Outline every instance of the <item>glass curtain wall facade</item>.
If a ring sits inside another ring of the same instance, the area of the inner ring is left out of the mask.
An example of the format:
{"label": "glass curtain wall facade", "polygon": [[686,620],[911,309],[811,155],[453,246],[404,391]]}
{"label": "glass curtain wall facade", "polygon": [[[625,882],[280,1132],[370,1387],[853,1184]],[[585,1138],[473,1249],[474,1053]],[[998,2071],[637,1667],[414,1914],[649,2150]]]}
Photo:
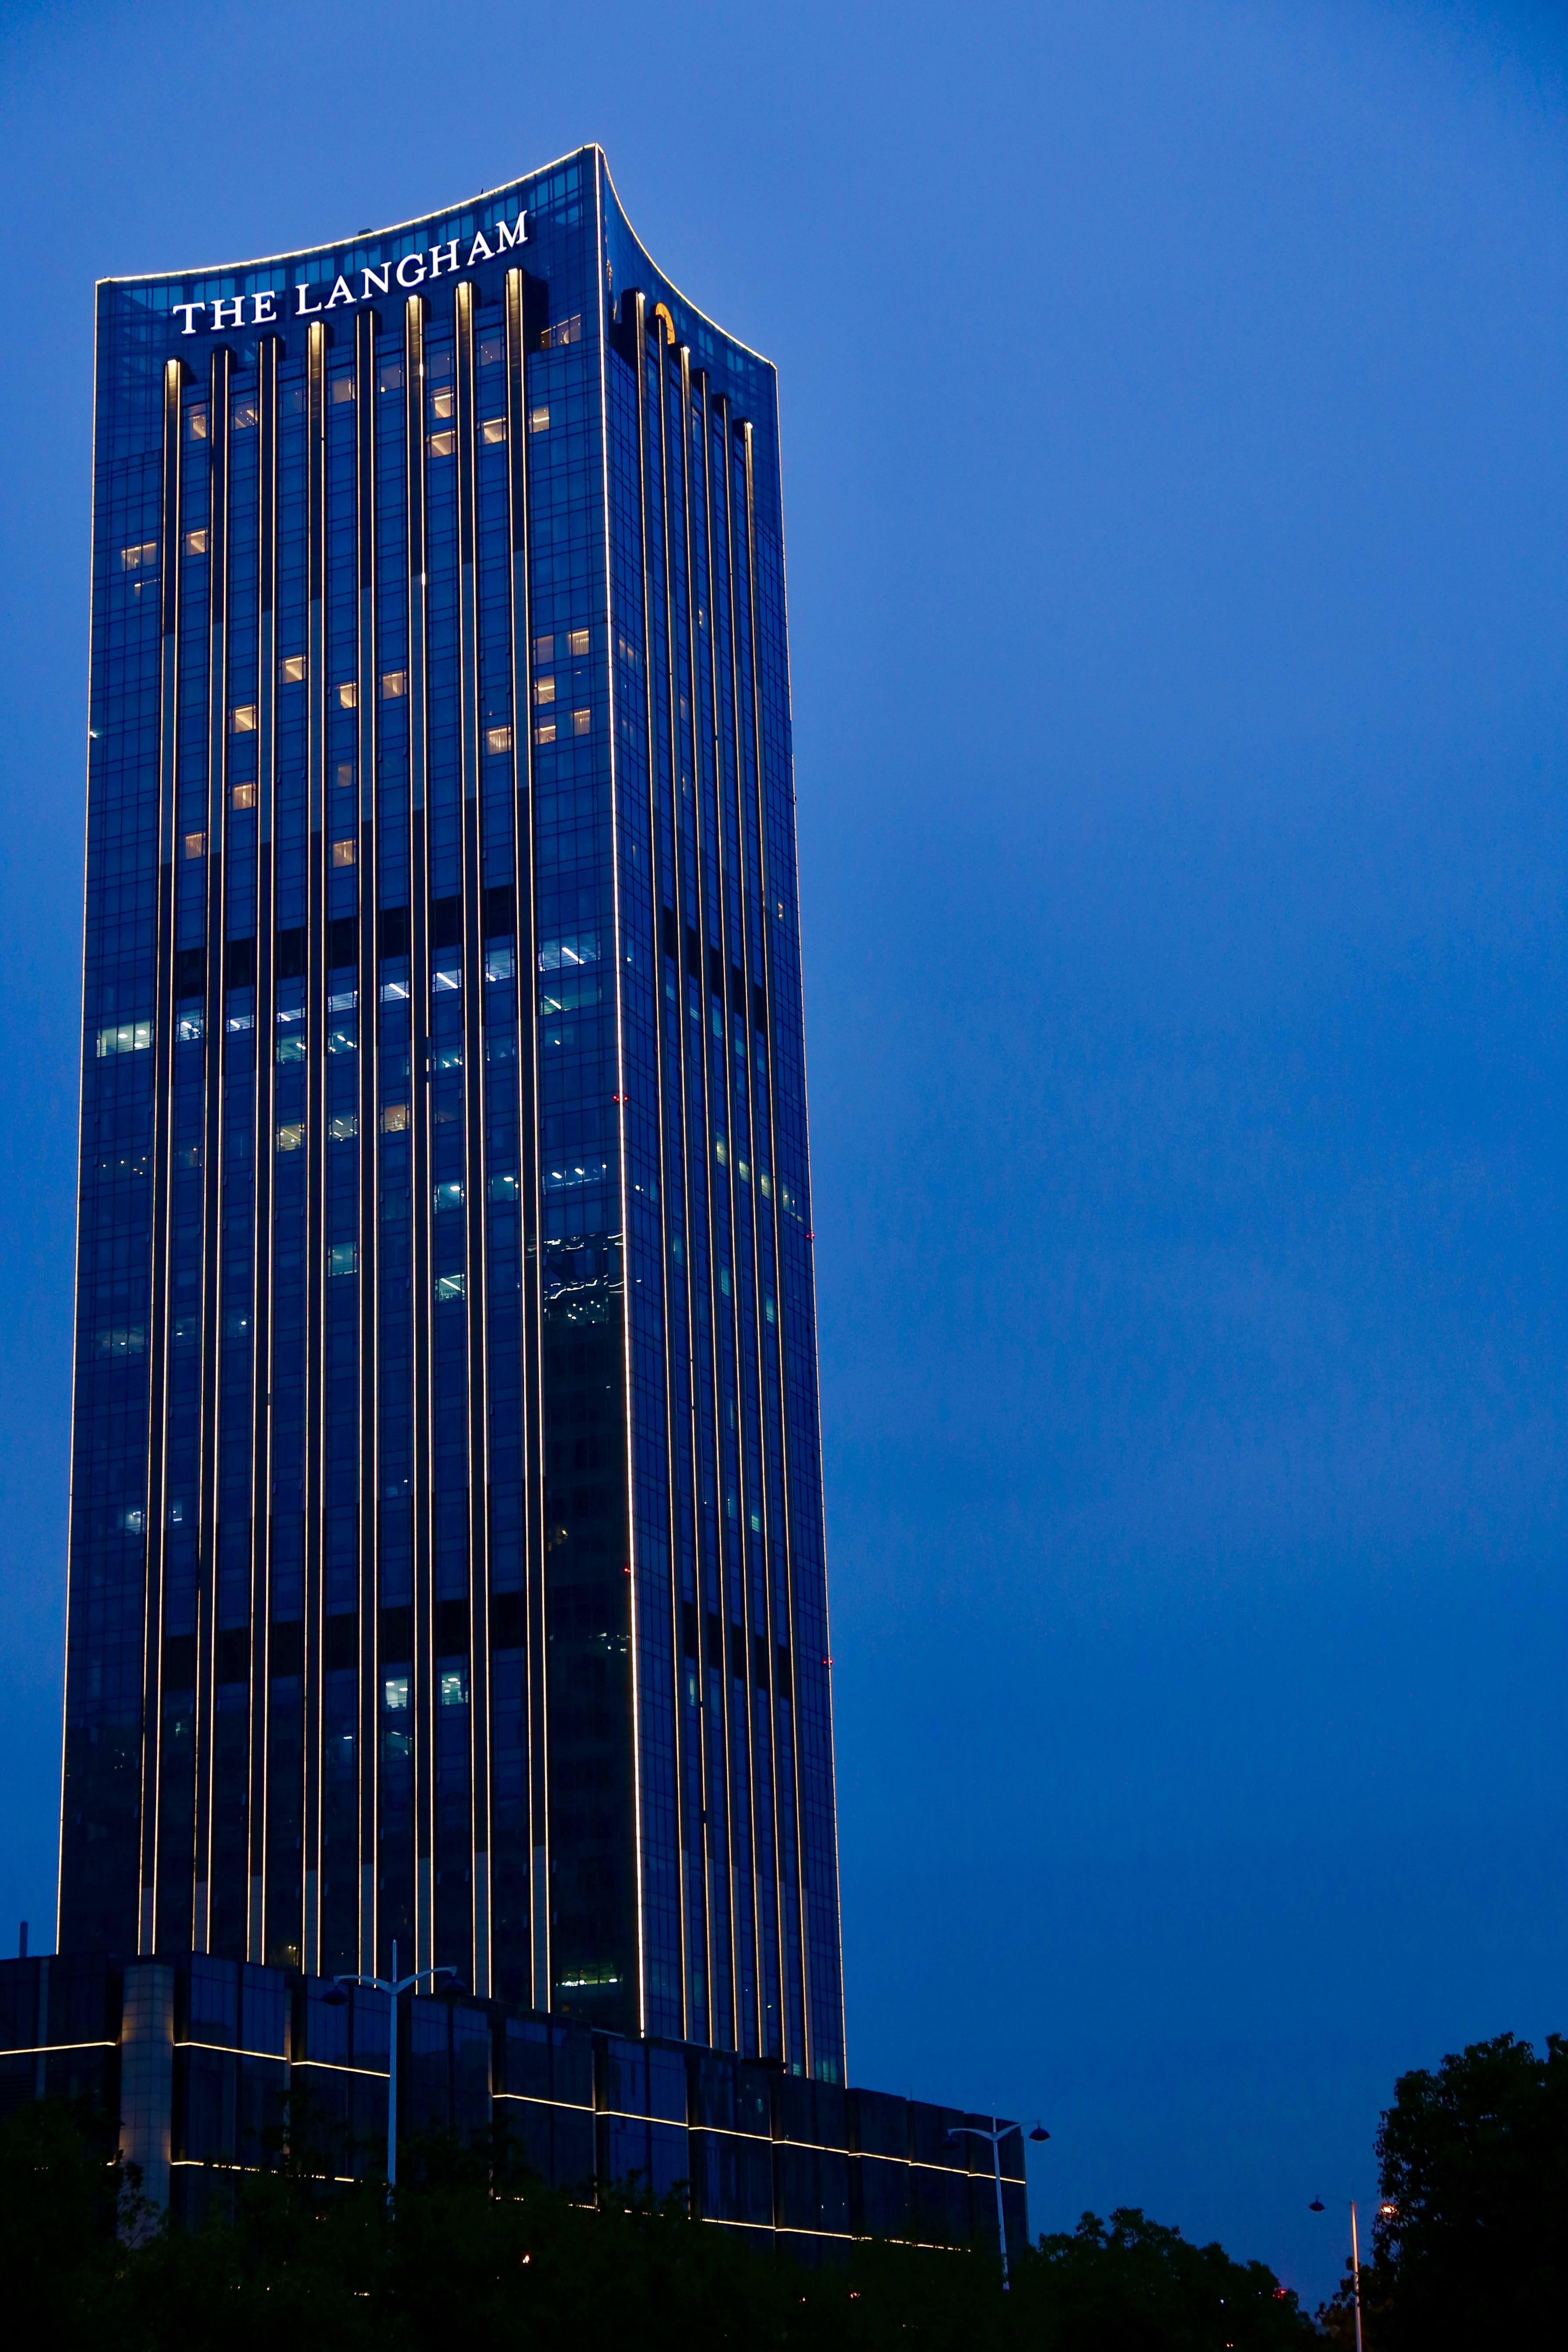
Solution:
{"label": "glass curtain wall facade", "polygon": [[474,1992],[843,2079],[842,2003],[775,374],[710,325],[652,267],[593,148],[447,215],[247,267],[100,286],[82,1134],[60,1948],[200,1952],[321,1973],[447,1964]]}

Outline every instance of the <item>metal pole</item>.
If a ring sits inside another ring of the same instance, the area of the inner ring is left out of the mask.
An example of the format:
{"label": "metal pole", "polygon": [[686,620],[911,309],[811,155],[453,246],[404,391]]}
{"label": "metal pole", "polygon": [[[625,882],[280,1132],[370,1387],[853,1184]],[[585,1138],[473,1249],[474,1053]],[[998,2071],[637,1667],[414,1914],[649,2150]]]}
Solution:
{"label": "metal pole", "polygon": [[1000,2171],[1000,2132],[998,2119],[994,2114],[991,2137],[994,2154],[994,2168],[1001,2260],[1003,2291],[1010,2291],[1010,2282],[1005,2225],[1002,2181]]}
{"label": "metal pole", "polygon": [[398,2015],[397,1948],[395,1940],[392,1944],[391,1979],[388,1986],[390,2015],[389,2078],[387,2145],[387,2178],[389,2204],[396,2179]]}
{"label": "metal pole", "polygon": [[1352,2253],[1352,2276],[1354,2305],[1355,2341],[1356,2352],[1363,2352],[1362,2313],[1359,2281],[1359,2253],[1355,2200],[1351,2200]]}

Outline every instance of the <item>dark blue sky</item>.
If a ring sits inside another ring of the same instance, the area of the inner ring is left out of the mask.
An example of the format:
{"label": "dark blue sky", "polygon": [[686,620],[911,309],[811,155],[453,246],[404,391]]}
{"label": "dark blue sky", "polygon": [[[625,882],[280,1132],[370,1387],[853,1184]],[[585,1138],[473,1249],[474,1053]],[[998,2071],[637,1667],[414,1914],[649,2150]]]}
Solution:
{"label": "dark blue sky", "polygon": [[85,708],[92,278],[279,250],[455,200],[598,137],[635,225],[674,279],[781,366],[852,2077],[1047,2117],[1031,2174],[1037,2226],[1125,2200],[1275,2264],[1315,2301],[1339,2269],[1342,2195],[1374,2188],[1371,2139],[1395,2073],[1482,2034],[1566,2026],[1563,1486],[1564,657],[1568,644],[1568,41],[1557,9],[1106,0],[1017,7],[297,6],[11,5],[0,104],[4,1068],[0,1410],[0,1904],[51,1918],[64,1579]]}

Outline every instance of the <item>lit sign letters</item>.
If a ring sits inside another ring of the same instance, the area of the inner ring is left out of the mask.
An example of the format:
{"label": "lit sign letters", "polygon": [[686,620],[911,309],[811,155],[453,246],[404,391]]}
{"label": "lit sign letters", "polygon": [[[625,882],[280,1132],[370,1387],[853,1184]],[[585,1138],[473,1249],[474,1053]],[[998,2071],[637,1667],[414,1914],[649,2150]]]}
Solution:
{"label": "lit sign letters", "polygon": [[[323,281],[296,283],[291,317],[309,318],[342,306],[352,306],[391,292],[394,285],[409,292],[424,282],[491,258],[525,243],[527,214],[522,211],[513,225],[501,222],[492,229],[493,246],[482,230],[476,234],[465,258],[459,260],[459,238],[408,254],[397,262],[362,268],[362,289],[356,294],[344,275],[338,274],[328,293]],[[174,303],[171,310],[184,320],[182,334],[196,332],[199,313],[213,312],[210,320],[201,319],[202,331],[212,331],[284,322],[277,305],[287,300],[287,294],[270,289],[204,302]]]}

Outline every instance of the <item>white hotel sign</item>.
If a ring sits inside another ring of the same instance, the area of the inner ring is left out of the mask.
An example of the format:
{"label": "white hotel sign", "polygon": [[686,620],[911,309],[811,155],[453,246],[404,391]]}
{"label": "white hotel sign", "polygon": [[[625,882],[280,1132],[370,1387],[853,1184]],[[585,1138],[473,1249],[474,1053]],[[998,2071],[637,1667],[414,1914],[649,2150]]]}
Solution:
{"label": "white hotel sign", "polygon": [[[459,260],[459,239],[405,255],[400,261],[362,269],[362,291],[355,293],[345,276],[339,274],[327,293],[324,281],[296,283],[292,316],[305,319],[341,306],[353,306],[391,291],[394,285],[410,292],[426,280],[489,260],[525,242],[527,214],[522,212],[511,226],[502,221],[492,229],[493,246],[481,230],[475,235],[465,259]],[[287,290],[272,289],[204,302],[174,303],[171,310],[184,320],[181,332],[211,331],[283,322],[276,305],[287,298]]]}

